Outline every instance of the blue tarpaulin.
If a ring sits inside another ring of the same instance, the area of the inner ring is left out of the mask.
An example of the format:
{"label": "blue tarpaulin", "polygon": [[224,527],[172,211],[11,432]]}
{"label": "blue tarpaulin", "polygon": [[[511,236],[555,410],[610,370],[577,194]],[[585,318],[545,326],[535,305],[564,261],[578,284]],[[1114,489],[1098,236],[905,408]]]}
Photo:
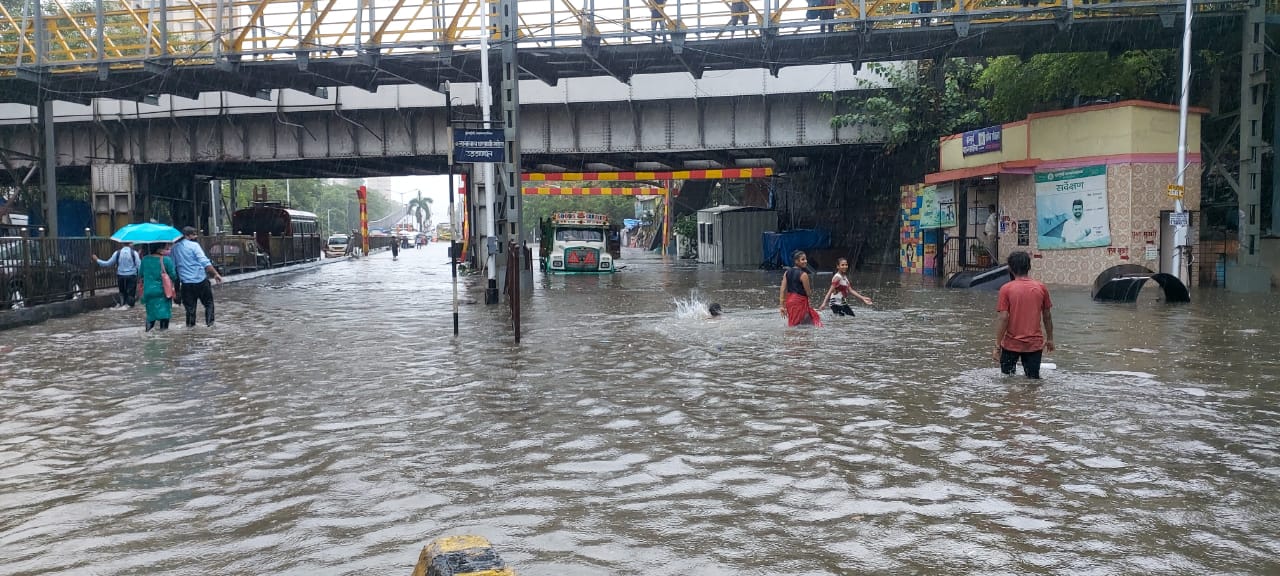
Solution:
{"label": "blue tarpaulin", "polygon": [[762,264],[766,266],[792,266],[791,253],[796,250],[810,250],[831,248],[831,239],[829,231],[818,229],[795,229],[783,232],[766,232],[762,234],[764,262]]}

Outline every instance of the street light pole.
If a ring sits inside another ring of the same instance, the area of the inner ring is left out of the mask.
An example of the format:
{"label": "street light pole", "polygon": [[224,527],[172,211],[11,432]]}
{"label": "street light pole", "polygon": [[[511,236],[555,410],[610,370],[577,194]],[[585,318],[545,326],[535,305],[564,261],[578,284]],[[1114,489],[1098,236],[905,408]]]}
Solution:
{"label": "street light pole", "polygon": [[[1176,184],[1179,191],[1184,190],[1185,174],[1187,166],[1187,133],[1191,52],[1192,20],[1193,15],[1191,0],[1185,0],[1184,27],[1182,51],[1181,90],[1179,108],[1179,136],[1177,152],[1177,167]],[[1173,266],[1175,276],[1185,285],[1189,285],[1189,280],[1183,269],[1183,251],[1187,241],[1188,215],[1186,214],[1182,195],[1180,191],[1175,200],[1176,223],[1174,229],[1174,245]]]}
{"label": "street light pole", "polygon": [[[496,222],[496,183],[494,179],[494,166],[490,161],[482,164],[483,183],[486,191],[484,196],[486,246],[487,252],[486,267],[487,284],[485,294],[485,304],[490,305],[497,304],[499,299],[496,271],[497,267],[496,253],[498,249]],[[480,24],[481,32],[479,41],[480,47],[480,55],[481,79],[480,104],[484,128],[491,128],[491,105],[490,96],[492,91],[489,72],[489,46],[490,24],[489,15],[490,7],[488,2],[483,2],[481,8]]]}
{"label": "street light pole", "polygon": [[452,105],[450,84],[446,82],[444,87],[446,123],[448,138],[448,157],[449,179],[448,183],[449,193],[450,243],[449,251],[452,279],[452,310],[453,332],[455,338],[459,332],[459,311],[457,265],[458,255],[458,233],[455,214],[455,197],[453,143]]}

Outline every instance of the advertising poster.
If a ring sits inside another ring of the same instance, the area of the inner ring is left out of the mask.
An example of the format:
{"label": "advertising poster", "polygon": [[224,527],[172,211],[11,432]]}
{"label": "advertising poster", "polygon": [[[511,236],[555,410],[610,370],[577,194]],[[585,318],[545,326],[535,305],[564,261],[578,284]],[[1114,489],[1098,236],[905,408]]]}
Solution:
{"label": "advertising poster", "polygon": [[1074,249],[1107,246],[1111,244],[1108,215],[1106,184],[1106,165],[1099,165],[1035,173],[1037,220],[1037,247],[1042,250]]}
{"label": "advertising poster", "polygon": [[922,202],[920,212],[920,228],[925,229],[955,227],[957,223],[954,184],[948,183],[939,186],[931,185],[925,187],[922,191]]}

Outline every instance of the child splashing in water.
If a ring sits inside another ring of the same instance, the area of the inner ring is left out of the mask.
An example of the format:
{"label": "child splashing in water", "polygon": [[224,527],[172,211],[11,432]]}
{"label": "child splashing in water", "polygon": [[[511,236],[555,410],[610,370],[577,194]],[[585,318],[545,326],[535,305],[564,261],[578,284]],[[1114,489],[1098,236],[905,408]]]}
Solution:
{"label": "child splashing in water", "polygon": [[845,300],[847,296],[852,296],[857,298],[867,305],[872,305],[872,300],[852,289],[848,276],[849,264],[847,258],[839,258],[836,272],[832,278],[831,285],[818,308],[820,310],[828,304],[835,315],[840,316],[856,316]]}

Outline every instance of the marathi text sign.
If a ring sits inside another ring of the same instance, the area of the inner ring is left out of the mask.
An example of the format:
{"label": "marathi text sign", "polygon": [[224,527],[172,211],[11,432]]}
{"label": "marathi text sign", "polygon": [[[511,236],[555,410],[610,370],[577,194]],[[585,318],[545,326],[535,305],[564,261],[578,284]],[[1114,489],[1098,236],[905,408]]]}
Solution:
{"label": "marathi text sign", "polygon": [[499,163],[505,160],[505,135],[503,129],[455,129],[453,133],[454,161],[464,163]]}
{"label": "marathi text sign", "polygon": [[1071,249],[1107,246],[1111,244],[1106,187],[1106,165],[1091,166],[1036,173],[1035,180],[1037,216],[1037,247],[1042,250]]}
{"label": "marathi text sign", "polygon": [[1001,150],[1002,132],[1002,126],[996,126],[964,132],[962,136],[962,156],[965,156]]}

